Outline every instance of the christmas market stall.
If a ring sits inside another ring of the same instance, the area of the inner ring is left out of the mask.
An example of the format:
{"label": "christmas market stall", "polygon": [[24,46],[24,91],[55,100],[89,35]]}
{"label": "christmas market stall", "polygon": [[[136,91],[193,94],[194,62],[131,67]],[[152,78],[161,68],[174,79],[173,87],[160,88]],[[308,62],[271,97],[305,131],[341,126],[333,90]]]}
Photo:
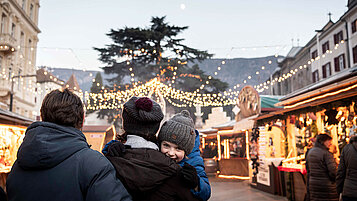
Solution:
{"label": "christmas market stall", "polygon": [[21,144],[25,135],[26,128],[32,123],[32,120],[6,110],[0,109],[0,186],[5,189],[7,176],[11,169],[13,164],[17,157],[17,151]]}
{"label": "christmas market stall", "polygon": [[218,170],[218,157],[217,134],[217,130],[215,129],[210,128],[206,129],[200,130],[200,139],[202,140],[201,145],[201,150],[203,161],[204,159],[205,170],[207,174],[216,174]]}
{"label": "christmas market stall", "polygon": [[[219,177],[224,178],[244,179],[247,180],[251,178],[252,172],[249,164],[251,159],[250,148],[251,145],[250,140],[256,124],[255,119],[262,112],[274,111],[278,109],[273,105],[278,102],[278,97],[266,96],[260,97],[254,88],[250,86],[245,86],[240,92],[235,110],[236,116],[234,120],[211,128],[212,133],[205,133],[204,139],[207,146],[209,144],[217,145],[216,151],[217,155],[217,159],[219,166]],[[212,142],[207,143],[210,139]]]}
{"label": "christmas market stall", "polygon": [[115,139],[116,135],[116,130],[114,126],[115,125],[112,125],[108,127],[108,125],[85,125],[82,130],[83,133],[86,137],[88,144],[92,147],[90,148],[99,151],[100,153],[105,144],[114,139]]}
{"label": "christmas market stall", "polygon": [[[339,157],[343,148],[348,142],[351,136],[356,135],[357,127],[356,121],[357,103],[357,67],[342,72],[315,84],[303,88],[288,95],[281,99],[277,106],[283,106],[282,110],[272,112],[260,116],[255,119],[261,128],[258,140],[261,146],[258,158],[263,158],[269,156],[273,158],[284,158],[279,168],[281,192],[274,191],[275,194],[286,195],[289,200],[304,200],[306,196],[306,181],[305,154],[313,145],[316,135],[323,133],[328,134],[332,137],[332,145],[329,151],[333,154],[337,164],[339,163]],[[280,139],[280,142],[277,148],[275,139]],[[257,174],[259,179],[260,163]],[[280,129],[274,131],[274,127]],[[262,139],[268,142],[261,142]],[[269,134],[269,129],[272,134]]]}

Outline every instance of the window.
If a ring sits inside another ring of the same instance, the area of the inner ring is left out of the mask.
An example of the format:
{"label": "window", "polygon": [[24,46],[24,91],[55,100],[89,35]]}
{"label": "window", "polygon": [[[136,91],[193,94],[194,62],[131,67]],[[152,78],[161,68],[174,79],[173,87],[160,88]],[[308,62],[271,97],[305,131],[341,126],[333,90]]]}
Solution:
{"label": "window", "polygon": [[342,54],[341,55],[335,58],[334,59],[335,68],[335,72],[339,72],[341,70],[346,68],[345,61],[345,56],[346,55]]}
{"label": "window", "polygon": [[357,63],[357,47],[356,45],[353,49],[353,63]]}
{"label": "window", "polygon": [[32,20],[33,17],[33,11],[34,7],[33,4],[30,4],[30,11],[29,15]]}
{"label": "window", "polygon": [[23,48],[25,44],[24,43],[24,34],[22,31],[21,33],[20,36],[21,34],[20,39],[20,46]]}
{"label": "window", "polygon": [[355,19],[351,24],[352,33],[355,33],[357,30],[356,22],[357,24],[357,19]]}
{"label": "window", "polygon": [[2,14],[1,24],[1,28],[0,33],[5,33],[6,24],[7,18],[8,17],[4,14]]}
{"label": "window", "polygon": [[335,45],[340,43],[343,39],[343,33],[341,30],[340,32],[334,35],[334,43]]}
{"label": "window", "polygon": [[322,45],[322,51],[324,55],[328,49],[329,50],[330,50],[329,45],[329,41],[328,41]]}
{"label": "window", "polygon": [[22,0],[22,9],[24,9],[25,11],[26,7],[26,0]]}
{"label": "window", "polygon": [[311,54],[311,58],[314,59],[318,56],[317,50],[313,51]]}
{"label": "window", "polygon": [[322,66],[322,77],[325,78],[329,77],[332,73],[331,72],[331,66],[330,62]]}
{"label": "window", "polygon": [[317,70],[313,72],[312,75],[312,79],[314,83],[318,81],[319,81],[319,77],[318,70]]}
{"label": "window", "polygon": [[15,36],[16,32],[15,34],[16,30],[16,26],[13,22],[12,24],[11,31],[11,36],[14,37],[15,37]]}

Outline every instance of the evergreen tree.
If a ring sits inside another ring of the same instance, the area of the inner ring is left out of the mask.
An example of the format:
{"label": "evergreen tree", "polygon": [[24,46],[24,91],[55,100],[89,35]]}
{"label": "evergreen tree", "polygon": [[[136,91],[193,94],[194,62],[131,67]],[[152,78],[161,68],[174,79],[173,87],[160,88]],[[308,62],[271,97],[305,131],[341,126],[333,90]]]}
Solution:
{"label": "evergreen tree", "polygon": [[90,90],[91,93],[98,93],[102,90],[103,82],[102,77],[100,72],[98,72],[95,77],[95,81],[93,82],[91,87]]}
{"label": "evergreen tree", "polygon": [[[108,80],[111,89],[120,88],[122,89],[133,81],[140,81],[144,83],[156,77],[163,83],[170,84],[177,89],[185,91],[196,91],[203,83],[205,87],[199,91],[202,93],[215,93],[223,91],[228,87],[228,84],[205,74],[196,63],[213,56],[207,52],[189,47],[183,44],[184,38],[177,38],[178,35],[188,28],[187,26],[178,26],[170,25],[165,21],[165,17],[152,17],[150,26],[146,28],[135,27],[135,28],[126,27],[116,30],[111,29],[107,35],[112,39],[113,43],[103,48],[93,48],[99,52],[99,60],[106,65],[101,68],[108,74],[114,74],[115,76]],[[205,83],[209,80],[209,84]]]}

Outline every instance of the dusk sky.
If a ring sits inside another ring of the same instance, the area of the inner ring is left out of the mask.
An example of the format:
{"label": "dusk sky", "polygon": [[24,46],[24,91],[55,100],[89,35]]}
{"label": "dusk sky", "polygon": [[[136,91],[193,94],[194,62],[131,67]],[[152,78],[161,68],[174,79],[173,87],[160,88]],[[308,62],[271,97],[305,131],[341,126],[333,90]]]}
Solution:
{"label": "dusk sky", "polygon": [[246,58],[267,56],[277,54],[285,56],[292,45],[297,46],[299,41],[300,46],[305,45],[314,35],[316,30],[321,29],[328,21],[328,12],[332,12],[332,21],[337,21],[347,10],[347,0],[229,0],[134,0],[130,1],[114,0],[40,0],[40,6],[39,27],[42,33],[38,35],[39,39],[37,55],[37,66],[43,65],[53,67],[95,70],[100,70],[99,66],[104,66],[98,60],[98,54],[92,47],[103,47],[112,41],[105,35],[111,28],[116,29],[126,27],[148,27],[152,16],[167,16],[167,22],[173,25],[190,27],[178,37],[185,39],[184,43],[189,46],[203,50],[207,50],[215,55],[214,58]]}

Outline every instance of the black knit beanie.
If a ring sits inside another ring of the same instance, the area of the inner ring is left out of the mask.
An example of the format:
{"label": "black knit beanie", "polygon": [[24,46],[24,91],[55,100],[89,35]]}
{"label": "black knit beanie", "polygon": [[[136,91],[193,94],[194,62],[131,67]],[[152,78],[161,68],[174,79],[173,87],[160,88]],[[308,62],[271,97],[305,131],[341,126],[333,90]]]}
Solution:
{"label": "black knit beanie", "polygon": [[161,122],[164,116],[162,111],[160,105],[151,99],[146,97],[133,97],[125,103],[122,114],[123,122],[123,129],[127,134],[140,136],[144,138],[149,141],[156,142],[156,134],[159,129]]}
{"label": "black knit beanie", "polygon": [[178,145],[178,147],[184,150],[186,155],[190,154],[192,151],[194,147],[195,138],[194,123],[191,117],[190,118],[190,113],[186,110],[184,110],[180,113],[175,115],[170,119],[163,124],[160,130],[158,137],[159,142],[166,141],[170,142],[174,144]]}

